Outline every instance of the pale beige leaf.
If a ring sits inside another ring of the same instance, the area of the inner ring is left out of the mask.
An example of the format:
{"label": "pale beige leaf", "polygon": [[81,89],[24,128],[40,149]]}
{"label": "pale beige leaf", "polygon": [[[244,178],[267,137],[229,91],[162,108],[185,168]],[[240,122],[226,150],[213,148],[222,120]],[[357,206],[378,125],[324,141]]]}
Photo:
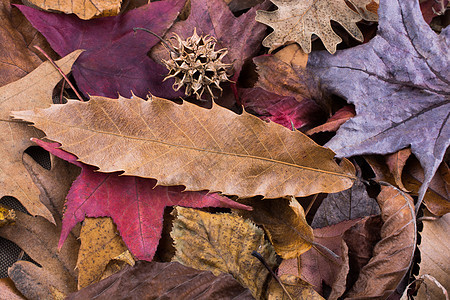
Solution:
{"label": "pale beige leaf", "polygon": [[78,289],[81,289],[102,279],[105,269],[109,262],[127,250],[127,248],[119,234],[111,218],[103,217],[105,218],[87,218],[84,220],[80,235],[81,246],[78,255],[77,267],[79,271],[78,278]]}
{"label": "pale beige leaf", "polygon": [[171,234],[177,250],[174,260],[192,268],[211,271],[216,277],[221,273],[230,273],[245,287],[249,288],[255,298],[259,299],[264,292],[263,288],[269,274],[261,262],[250,254],[255,251],[261,254],[271,268],[275,266],[276,261],[274,249],[264,238],[263,231],[247,220],[233,214],[212,214],[193,209],[177,207],[175,212],[178,216],[174,222]]}
{"label": "pale beige leaf", "polygon": [[377,12],[379,5],[379,0],[348,0],[350,3],[354,5],[358,12],[364,20],[371,21],[378,21],[378,16]]}
{"label": "pale beige leaf", "polygon": [[[435,221],[425,220],[423,222],[423,231],[420,233],[421,237],[421,244],[418,246],[420,250],[421,256],[419,275],[423,275],[428,274],[436,278],[438,282],[443,285],[445,289],[450,290],[450,239],[449,235],[450,227],[450,213],[448,213]],[[428,287],[428,292],[431,296],[431,299],[445,299],[441,289],[437,286],[431,283]],[[426,299],[425,289],[419,289],[418,299]]]}
{"label": "pale beige leaf", "polygon": [[34,5],[44,10],[51,11],[57,11],[62,12],[68,14],[72,13],[77,15],[81,19],[87,20],[96,17],[100,17],[113,16],[117,15],[120,11],[121,5],[122,0],[92,0],[88,1],[82,0],[25,0],[24,2],[29,4]]}
{"label": "pale beige leaf", "polygon": [[331,28],[331,20],[338,22],[357,40],[362,41],[364,36],[355,24],[362,19],[360,15],[348,7],[344,0],[294,0],[290,1],[276,0],[271,0],[279,9],[275,11],[257,11],[256,20],[273,28],[275,30],[263,40],[263,45],[271,51],[280,46],[290,42],[298,42],[306,53],[311,53],[311,37],[314,33],[321,39],[327,50],[331,53],[335,53],[336,47],[342,40]]}
{"label": "pale beige leaf", "polygon": [[44,131],[49,139],[60,142],[64,150],[74,154],[84,163],[97,166],[101,172],[124,171],[124,175],[129,175],[157,179],[159,185],[185,185],[187,190],[201,190],[220,191],[225,194],[246,197],[262,195],[268,198],[275,198],[287,195],[305,196],[321,192],[337,192],[351,187],[355,179],[353,165],[345,158],[339,165],[333,159],[334,153],[328,149],[320,146],[300,132],[290,130],[272,122],[267,123],[245,112],[240,115],[216,105],[208,110],[187,102],[180,105],[164,99],[154,97],[148,101],[135,97],[131,99],[111,99],[93,96],[89,102],[71,101],[64,105],[54,105],[48,109],[13,113],[15,117],[34,123],[36,127]]}
{"label": "pale beige leaf", "polygon": [[[18,110],[49,107],[52,103],[52,93],[55,86],[62,78],[59,72],[52,66],[50,62],[45,62],[29,74],[21,79],[0,88],[0,132],[2,132],[0,139],[0,155],[2,159],[0,166],[0,197],[5,196],[11,196],[17,198],[32,215],[39,215],[54,223],[53,217],[49,211],[39,200],[39,190],[33,183],[29,174],[22,163],[22,157],[25,150],[34,144],[30,141],[30,137],[41,137],[42,133],[26,124],[10,119],[9,115],[11,110]],[[72,65],[82,51],[78,49],[55,63],[66,73],[70,72]]]}

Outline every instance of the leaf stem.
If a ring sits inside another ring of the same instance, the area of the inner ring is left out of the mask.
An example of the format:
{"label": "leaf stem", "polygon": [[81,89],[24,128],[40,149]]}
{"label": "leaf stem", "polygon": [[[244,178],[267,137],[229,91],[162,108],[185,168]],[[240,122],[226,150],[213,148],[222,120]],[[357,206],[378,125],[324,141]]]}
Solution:
{"label": "leaf stem", "polygon": [[48,55],[45,51],[38,46],[33,46],[42,53],[50,62],[58,71],[67,82],[71,88],[72,88],[79,100],[84,102],[83,98],[82,98],[78,92],[67,77],[64,73],[57,65]]}
{"label": "leaf stem", "polygon": [[280,285],[290,300],[293,300],[292,296],[289,293],[286,289],[284,285],[279,278],[268,265],[264,258],[256,251],[252,251],[251,255],[257,258],[266,268],[270,273],[276,280]]}
{"label": "leaf stem", "polygon": [[151,34],[158,38],[169,50],[170,51],[178,55],[180,55],[180,53],[174,49],[161,37],[157,34],[145,28],[136,27],[132,30],[136,33],[137,30],[141,30]]}

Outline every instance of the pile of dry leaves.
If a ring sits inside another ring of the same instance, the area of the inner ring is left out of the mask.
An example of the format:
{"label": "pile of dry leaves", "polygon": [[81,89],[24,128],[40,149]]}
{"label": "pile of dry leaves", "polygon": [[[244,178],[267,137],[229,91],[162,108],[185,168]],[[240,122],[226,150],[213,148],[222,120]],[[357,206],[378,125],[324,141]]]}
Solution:
{"label": "pile of dry leaves", "polygon": [[449,203],[450,178],[448,148],[450,141],[450,34],[448,0],[270,0],[164,0],[147,3],[141,0],[51,1],[26,0],[22,3],[0,0],[0,112],[1,116],[0,215],[0,299],[11,299],[385,299],[416,298],[448,299],[449,277]]}

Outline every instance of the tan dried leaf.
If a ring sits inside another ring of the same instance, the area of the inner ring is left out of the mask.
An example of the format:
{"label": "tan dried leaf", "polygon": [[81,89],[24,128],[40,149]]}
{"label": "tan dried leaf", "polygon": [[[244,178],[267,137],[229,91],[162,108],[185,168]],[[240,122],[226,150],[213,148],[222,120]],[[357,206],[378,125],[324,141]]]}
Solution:
{"label": "tan dried leaf", "polygon": [[378,15],[377,11],[379,6],[379,0],[346,0],[348,1],[352,4],[354,5],[358,12],[364,20],[371,21],[378,21]]}
{"label": "tan dried leaf", "polygon": [[[0,164],[0,196],[11,196],[17,198],[24,206],[30,214],[41,216],[54,223],[53,217],[49,211],[39,200],[39,190],[33,183],[30,176],[22,163],[22,157],[25,150],[34,144],[30,141],[30,137],[41,137],[42,133],[26,124],[12,120],[9,116],[11,110],[23,109],[44,108],[52,105],[52,93],[55,86],[62,78],[59,72],[52,66],[50,62],[45,62],[32,72],[21,79],[0,88],[0,132],[5,133],[0,136],[0,155],[2,158],[2,164]],[[81,54],[82,50],[77,50],[56,62],[65,74],[70,72],[72,65],[79,55]]]}
{"label": "tan dried leaf", "polygon": [[201,190],[220,191],[226,194],[247,197],[262,195],[268,198],[275,198],[287,195],[305,196],[321,192],[337,192],[351,187],[355,179],[353,165],[344,158],[339,165],[333,160],[334,153],[328,149],[320,146],[298,131],[294,132],[277,124],[265,122],[245,112],[241,116],[217,105],[208,110],[187,102],[179,105],[167,100],[154,97],[148,101],[135,97],[131,99],[111,99],[93,96],[89,102],[70,101],[65,105],[54,105],[48,109],[13,113],[15,117],[35,123],[36,127],[44,131],[49,139],[60,142],[63,149],[76,155],[82,162],[97,166],[102,173],[125,170],[123,174],[157,179],[159,185],[185,185],[187,190]]}
{"label": "tan dried leaf", "polygon": [[87,20],[96,17],[100,17],[113,16],[117,15],[120,11],[121,5],[122,0],[92,0],[88,1],[80,0],[25,0],[24,2],[32,6],[36,6],[44,10],[51,11],[59,11],[68,14],[75,14],[81,19]]}
{"label": "tan dried leaf", "polygon": [[[423,230],[420,234],[422,240],[419,246],[421,257],[419,276],[422,275],[428,274],[432,276],[448,290],[450,290],[450,239],[449,235],[450,225],[450,213],[448,213],[435,221],[425,220],[423,222]],[[437,286],[433,284],[428,285],[428,293],[431,297],[431,299],[445,299],[441,289]],[[420,289],[418,294],[417,299],[427,299],[425,289]]]}
{"label": "tan dried leaf", "polygon": [[10,278],[1,278],[0,281],[0,299],[15,300],[26,300],[26,298],[18,291],[13,282]]}
{"label": "tan dried leaf", "polygon": [[413,198],[393,186],[382,186],[381,191],[377,198],[379,204],[382,212],[381,216],[384,223],[381,229],[381,239],[374,247],[372,259],[363,267],[357,280],[347,295],[346,299],[376,298],[385,299],[394,292],[401,280],[408,270],[412,261],[416,244],[416,236],[417,232]]}
{"label": "tan dried leaf", "polygon": [[306,68],[307,63],[308,59],[308,54],[303,51],[298,44],[291,44],[274,54],[275,57],[288,64],[289,65],[302,68]]}
{"label": "tan dried leaf", "polygon": [[310,249],[314,240],[313,231],[306,221],[304,211],[301,205],[294,199],[289,200],[285,199],[263,200],[252,200],[251,199],[238,201],[252,207],[253,211],[239,211],[238,213],[244,217],[250,219],[257,224],[263,226],[278,255],[285,259],[295,258],[299,256]]}
{"label": "tan dried leaf", "polygon": [[192,268],[211,271],[216,277],[221,273],[231,273],[242,285],[250,290],[255,298],[259,299],[264,292],[263,288],[268,277],[269,273],[258,259],[251,255],[252,251],[256,251],[262,255],[271,268],[275,266],[276,261],[274,249],[264,238],[263,231],[247,220],[233,214],[212,214],[192,209],[177,207],[175,211],[178,216],[174,222],[171,234],[177,250],[174,260]]}
{"label": "tan dried leaf", "polygon": [[363,35],[356,25],[361,19],[360,15],[348,7],[344,0],[335,0],[331,1],[327,0],[294,0],[290,1],[276,0],[271,0],[279,9],[275,11],[257,11],[256,20],[273,28],[273,32],[263,40],[263,46],[270,48],[271,51],[280,46],[290,42],[298,42],[306,53],[311,53],[311,36],[314,34],[320,38],[328,51],[333,54],[336,50],[336,46],[343,40],[331,29],[331,20],[338,22],[357,40],[363,41]]}
{"label": "tan dried leaf", "polygon": [[79,271],[78,278],[78,290],[101,280],[102,278],[106,267],[110,261],[128,249],[122,240],[111,218],[103,217],[105,218],[86,218],[83,224],[80,235],[81,244],[78,256],[77,267]]}

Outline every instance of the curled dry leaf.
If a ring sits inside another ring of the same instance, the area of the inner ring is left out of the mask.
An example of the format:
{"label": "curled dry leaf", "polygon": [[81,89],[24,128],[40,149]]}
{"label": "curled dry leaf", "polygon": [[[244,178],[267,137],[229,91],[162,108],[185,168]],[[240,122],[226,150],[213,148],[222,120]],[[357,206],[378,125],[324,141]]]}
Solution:
{"label": "curled dry leaf", "polygon": [[110,261],[128,249],[119,235],[111,218],[86,218],[81,229],[80,236],[81,246],[78,254],[77,267],[79,271],[78,276],[78,290],[99,281],[101,279],[106,267]]}
{"label": "curled dry leaf", "polygon": [[210,271],[200,271],[182,265],[176,262],[167,263],[149,262],[139,261],[134,267],[128,266],[121,271],[97,283],[91,285],[79,291],[68,296],[66,300],[89,299],[107,300],[112,299],[195,299],[203,300],[216,299],[243,299],[248,300],[253,299],[249,290],[244,288],[229,274],[222,274],[215,277]]}
{"label": "curled dry leaf", "polygon": [[251,255],[252,251],[258,251],[272,269],[276,264],[275,253],[270,243],[264,240],[264,232],[251,222],[233,214],[212,214],[187,208],[177,207],[174,212],[177,216],[171,234],[177,250],[174,260],[191,267],[202,270],[208,270],[217,276],[221,273],[230,273],[245,287],[249,289],[257,300],[265,293],[264,286],[270,275],[262,263],[256,258]]}
{"label": "curled dry leaf", "polygon": [[81,162],[99,167],[100,172],[124,171],[123,175],[157,178],[159,185],[185,185],[187,190],[199,190],[220,191],[226,194],[244,197],[263,195],[268,198],[275,198],[287,195],[304,196],[322,192],[337,192],[351,187],[355,178],[353,165],[344,158],[339,165],[333,159],[335,153],[318,145],[306,136],[298,131],[293,132],[275,123],[267,123],[245,112],[241,116],[216,105],[212,109],[208,110],[186,102],[182,106],[164,99],[153,97],[149,102],[139,98],[114,100],[100,97],[93,97],[89,102],[70,101],[65,105],[55,105],[47,110],[24,111],[14,113],[14,117],[35,123],[36,127],[44,131],[49,139],[61,142],[63,149],[76,155]]}
{"label": "curled dry leaf", "polygon": [[406,192],[408,192],[404,186],[402,182],[402,175],[403,169],[407,161],[411,154],[411,150],[410,148],[406,148],[393,153],[386,156],[386,163],[390,171],[394,178],[396,185],[402,190]]}
{"label": "curled dry leaf", "polygon": [[[419,275],[423,275],[428,274],[432,276],[448,290],[450,290],[450,280],[449,276],[450,272],[450,240],[449,236],[450,224],[450,214],[448,213],[435,221],[423,220],[423,231],[420,233],[421,237],[421,244],[418,246],[420,250],[421,256]],[[440,288],[432,284],[428,286],[428,293],[426,291],[426,289],[420,289],[418,294],[417,299],[426,299],[427,293],[432,299],[445,299]]]}
{"label": "curled dry leaf", "polygon": [[43,0],[25,0],[24,3],[33,5],[50,12],[58,11],[67,14],[75,14],[81,19],[87,20],[96,17],[114,16],[118,14],[120,10],[121,6],[121,0],[93,0],[89,1],[75,0],[55,0],[51,1]]}
{"label": "curled dry leaf", "polygon": [[337,193],[329,194],[323,201],[319,207],[315,215],[311,226],[314,228],[320,228],[340,223],[340,222],[359,218],[371,215],[377,215],[380,213],[380,209],[376,200],[369,197],[366,190],[366,186],[358,179],[350,189]]}
{"label": "curled dry leaf", "polygon": [[274,278],[270,281],[268,289],[268,300],[288,300],[292,299],[303,300],[324,300],[313,288],[310,284],[298,277],[291,275],[283,275],[279,277],[291,297],[289,297],[278,282]]}
{"label": "curled dry leaf", "polygon": [[355,110],[353,105],[347,105],[340,109],[323,124],[311,129],[306,132],[307,135],[310,135],[321,132],[334,132],[338,130],[340,126],[350,119],[356,115]]}
{"label": "curled dry leaf", "polygon": [[[0,164],[0,197],[7,196],[12,196],[19,200],[31,215],[39,215],[52,222],[55,222],[53,217],[49,210],[39,200],[39,190],[34,184],[30,176],[22,163],[22,157],[25,150],[32,145],[30,138],[42,136],[41,132],[22,123],[12,120],[9,116],[11,110],[16,109],[46,108],[52,104],[52,92],[54,87],[62,78],[59,72],[52,66],[50,62],[45,62],[31,73],[23,78],[0,88],[0,132],[6,133],[1,135],[0,140],[0,155],[3,159],[4,163]],[[56,62],[64,73],[70,72],[72,65],[82,51],[78,50],[70,54]]]}
{"label": "curled dry leaf", "polygon": [[271,0],[279,9],[275,11],[257,11],[256,20],[273,28],[275,30],[263,40],[263,45],[272,51],[276,48],[289,42],[298,42],[306,53],[311,53],[311,37],[314,33],[321,39],[327,50],[331,53],[335,53],[336,47],[342,40],[331,28],[331,20],[338,22],[357,40],[362,41],[364,37],[355,23],[361,20],[360,15],[349,8],[344,0],[329,1],[325,0],[311,1],[296,0],[292,1]]}
{"label": "curled dry leaf", "polygon": [[[443,162],[431,181],[428,189],[424,197],[424,203],[428,210],[435,215],[442,216],[450,212],[450,203],[449,192],[447,188],[448,180],[445,176],[448,176],[448,166]],[[403,181],[407,189],[410,190],[413,195],[417,195],[421,185],[424,181],[424,173],[422,168],[418,162],[414,160],[406,166],[403,176]]]}
{"label": "curled dry leaf", "polygon": [[418,158],[425,171],[425,179],[419,193],[419,203],[422,200],[430,182],[443,158],[450,141],[450,122],[448,122],[450,107],[449,95],[450,91],[450,61],[449,56],[450,26],[443,30],[440,35],[436,34],[423,19],[419,6],[418,0],[381,0],[379,11],[379,23],[377,36],[365,44],[338,52],[335,56],[323,51],[310,54],[307,67],[320,78],[321,84],[331,92],[344,98],[355,106],[357,115],[339,128],[336,135],[326,145],[336,152],[339,157],[347,157],[364,154],[387,154],[411,146],[412,153]]}
{"label": "curled dry leaf", "polygon": [[279,275],[288,274],[300,277],[312,285],[315,290],[321,294],[323,293],[323,282],[333,288],[333,292],[339,296],[344,292],[346,279],[349,268],[348,262],[347,247],[343,241],[342,237],[345,231],[360,220],[347,221],[331,226],[322,228],[314,229],[314,239],[317,244],[325,246],[339,256],[339,258],[332,257],[322,248],[315,247],[303,254],[298,258],[294,259],[284,260],[279,267]]}
{"label": "curled dry leaf", "polygon": [[250,206],[254,209],[251,211],[240,211],[239,215],[250,219],[257,224],[263,226],[277,254],[284,259],[296,258],[311,248],[314,238],[312,228],[307,224],[302,206],[294,199],[289,200],[285,199],[261,200],[252,200],[240,200],[239,202]]}
{"label": "curled dry leaf", "polygon": [[346,299],[360,299],[361,297],[386,298],[395,291],[398,285],[409,269],[413,258],[416,245],[416,239],[417,233],[414,209],[414,203],[411,197],[400,190],[392,186],[382,186],[381,191],[377,198],[379,204],[381,209],[381,216],[384,223],[381,229],[381,239],[375,246],[372,259],[362,269],[358,279],[346,296]]}

